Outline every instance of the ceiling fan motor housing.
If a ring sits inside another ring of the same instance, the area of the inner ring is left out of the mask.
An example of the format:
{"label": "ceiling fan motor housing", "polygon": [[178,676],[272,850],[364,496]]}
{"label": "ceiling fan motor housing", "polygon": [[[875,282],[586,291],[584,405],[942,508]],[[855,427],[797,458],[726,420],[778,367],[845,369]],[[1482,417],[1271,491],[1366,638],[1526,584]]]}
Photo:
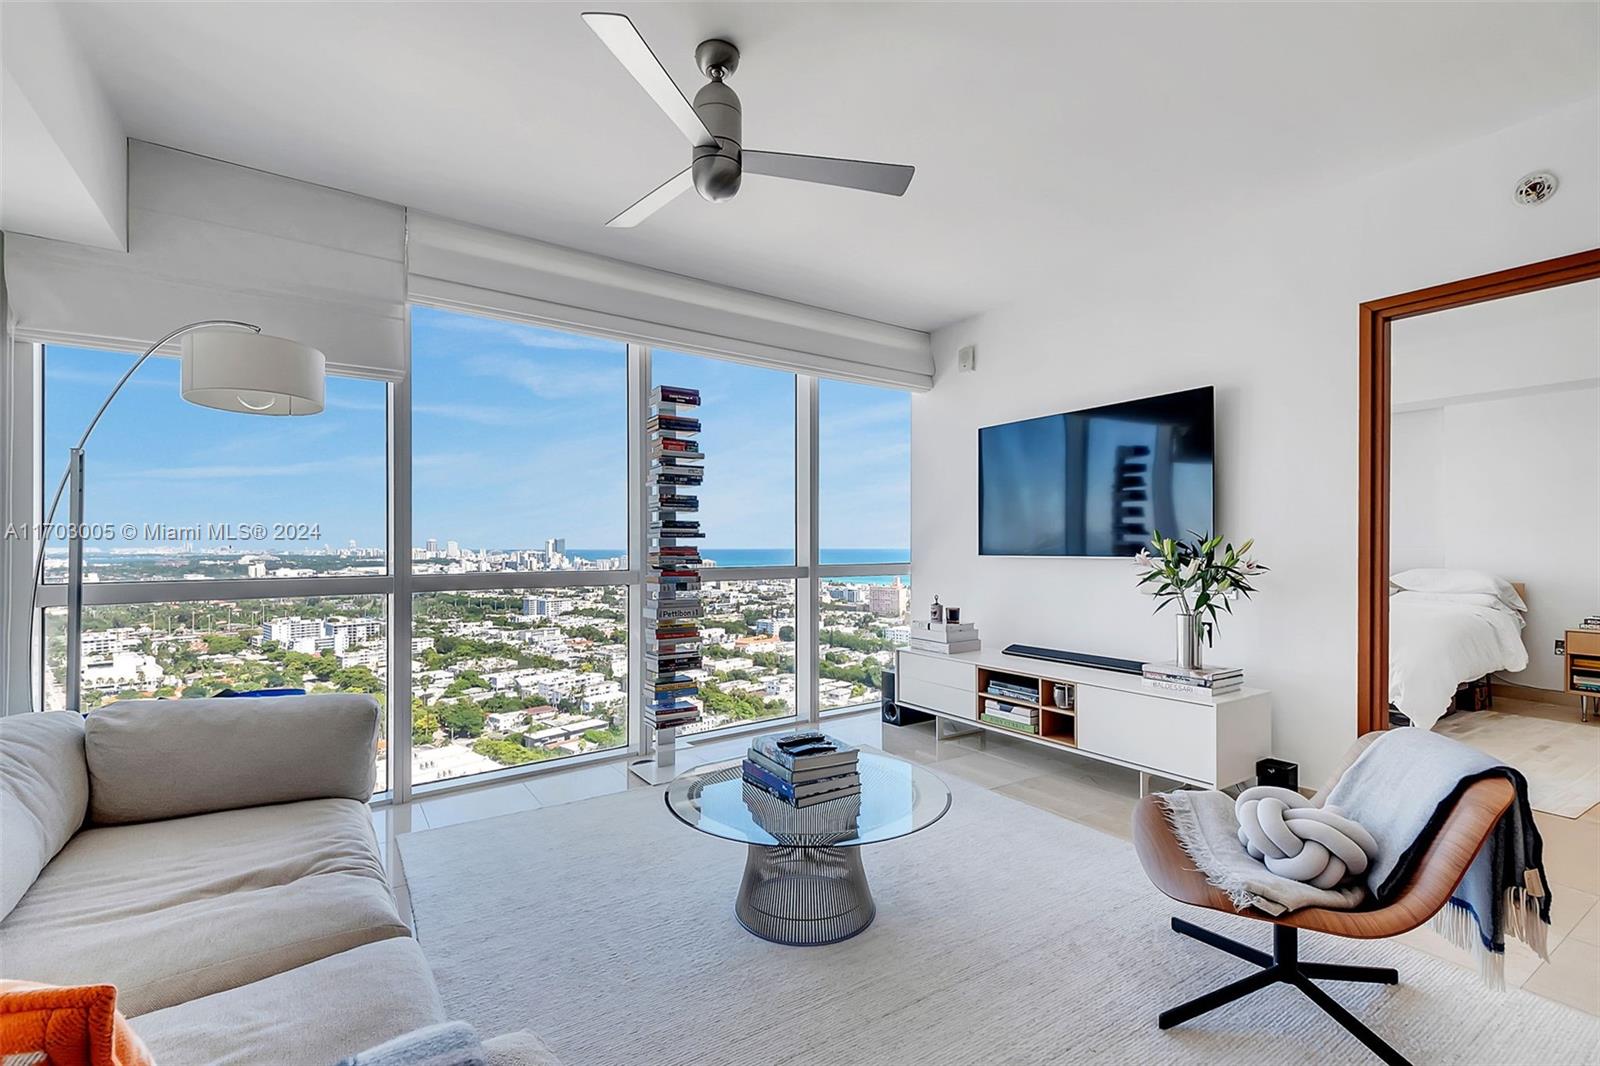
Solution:
{"label": "ceiling fan motor housing", "polygon": [[693,104],[694,110],[716,140],[716,144],[695,147],[693,155],[692,176],[696,190],[706,201],[719,202],[732,198],[739,190],[742,178],[741,146],[742,142],[742,109],[737,93],[722,80],[737,68],[739,52],[731,43],[720,40],[707,40],[696,49],[696,58],[702,70],[711,80],[696,93]]}

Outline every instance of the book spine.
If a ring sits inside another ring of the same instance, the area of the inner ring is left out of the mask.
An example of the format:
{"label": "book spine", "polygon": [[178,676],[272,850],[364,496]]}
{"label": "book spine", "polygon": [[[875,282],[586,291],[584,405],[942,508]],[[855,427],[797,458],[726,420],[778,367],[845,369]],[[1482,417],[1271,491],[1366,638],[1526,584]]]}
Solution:
{"label": "book spine", "polygon": [[792,783],[747,758],[743,764],[743,774],[746,779],[779,797],[791,803],[796,799]]}
{"label": "book spine", "polygon": [[858,786],[818,794],[797,799],[792,805],[798,808],[804,808],[832,801],[846,799],[860,794],[860,787]]}

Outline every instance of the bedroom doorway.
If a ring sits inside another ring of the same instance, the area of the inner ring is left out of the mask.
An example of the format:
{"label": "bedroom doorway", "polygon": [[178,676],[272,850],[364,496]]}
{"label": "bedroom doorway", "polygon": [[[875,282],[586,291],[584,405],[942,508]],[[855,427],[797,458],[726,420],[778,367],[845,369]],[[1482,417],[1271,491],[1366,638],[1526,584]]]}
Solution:
{"label": "bedroom doorway", "polygon": [[1600,508],[1600,249],[1361,305],[1361,516],[1358,732],[1409,724],[1454,736],[1524,770],[1536,808],[1573,819],[1600,802]]}

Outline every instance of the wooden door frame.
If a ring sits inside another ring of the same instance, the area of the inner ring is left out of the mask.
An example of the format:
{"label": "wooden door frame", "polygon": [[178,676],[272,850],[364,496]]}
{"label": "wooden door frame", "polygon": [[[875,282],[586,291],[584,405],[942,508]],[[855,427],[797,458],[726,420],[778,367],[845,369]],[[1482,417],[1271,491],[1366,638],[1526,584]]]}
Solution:
{"label": "wooden door frame", "polygon": [[1600,278],[1600,247],[1556,258],[1360,304],[1359,395],[1359,512],[1357,714],[1357,734],[1388,728],[1389,567],[1391,424],[1390,324],[1397,320],[1519,294]]}

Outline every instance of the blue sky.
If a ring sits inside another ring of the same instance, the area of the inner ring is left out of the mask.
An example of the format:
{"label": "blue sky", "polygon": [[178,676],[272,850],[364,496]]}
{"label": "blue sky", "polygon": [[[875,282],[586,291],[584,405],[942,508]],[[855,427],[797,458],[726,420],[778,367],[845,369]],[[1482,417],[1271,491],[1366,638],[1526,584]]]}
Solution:
{"label": "blue sky", "polygon": [[[179,364],[176,358],[155,357],[144,364],[105,414],[86,449],[86,519],[89,523],[199,525],[211,523],[320,523],[322,537],[308,546],[384,543],[386,486],[386,387],[378,382],[329,377],[325,412],[313,417],[249,417],[186,404],[179,396]],[[65,468],[67,453],[100,403],[133,360],[132,355],[49,346],[45,366],[45,492],[48,497]],[[65,500],[57,521],[67,520]]]}
{"label": "blue sky", "polygon": [[[626,350],[622,343],[421,306],[412,309],[414,540],[454,540],[471,547],[541,546],[545,537],[564,537],[571,548],[623,548],[626,543]],[[118,523],[309,522],[321,525],[321,543],[380,545],[384,534],[386,386],[376,382],[329,377],[327,410],[310,418],[252,418],[187,405],[178,396],[178,361],[158,357],[145,364],[102,421],[88,452],[88,521]],[[660,350],[653,353],[655,382],[700,388],[708,470],[700,514],[711,547],[793,548],[794,383],[790,373]],[[822,545],[826,548],[903,548],[909,539],[909,396],[903,392],[829,381],[820,388]],[[69,447],[132,356],[51,346],[46,358],[46,478],[52,490]]]}

